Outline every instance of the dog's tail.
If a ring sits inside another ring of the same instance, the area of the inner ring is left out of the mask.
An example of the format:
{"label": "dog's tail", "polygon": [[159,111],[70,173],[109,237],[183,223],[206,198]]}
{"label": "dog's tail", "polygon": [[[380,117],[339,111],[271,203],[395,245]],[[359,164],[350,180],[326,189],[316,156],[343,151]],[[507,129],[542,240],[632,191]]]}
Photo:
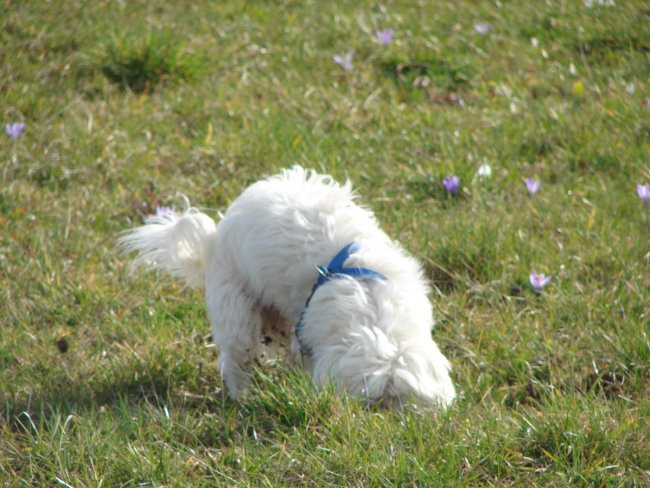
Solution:
{"label": "dog's tail", "polygon": [[209,216],[190,206],[189,201],[185,198],[186,210],[178,214],[174,209],[164,208],[158,208],[155,215],[147,217],[144,225],[125,232],[118,241],[118,247],[125,252],[137,251],[138,255],[133,263],[134,267],[144,265],[152,269],[162,269],[174,276],[183,279],[190,287],[204,287],[206,265],[209,257],[211,243],[216,231],[216,224]]}

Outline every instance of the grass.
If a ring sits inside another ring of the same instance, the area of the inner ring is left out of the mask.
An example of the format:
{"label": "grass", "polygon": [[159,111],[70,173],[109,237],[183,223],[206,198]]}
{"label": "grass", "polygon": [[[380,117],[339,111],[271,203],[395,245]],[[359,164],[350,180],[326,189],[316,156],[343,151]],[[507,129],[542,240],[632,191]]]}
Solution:
{"label": "grass", "polygon": [[150,34],[145,38],[140,40],[126,39],[115,39],[102,49],[103,53],[100,63],[101,71],[107,79],[118,85],[124,90],[128,89],[137,93],[153,90],[156,86],[171,81],[191,81],[199,75],[202,69],[201,61],[183,54],[180,41],[174,39],[171,33],[165,32],[159,34]]}
{"label": "grass", "polygon": [[[642,0],[588,8],[583,2],[388,2],[168,2],[153,0],[145,2],[9,2],[0,7],[0,109],[4,123],[25,122],[28,128],[18,140],[0,136],[0,480],[3,486],[647,486],[650,481],[650,328],[650,219],[635,191],[636,184],[650,183],[650,12]],[[217,350],[211,343],[201,296],[160,275],[131,276],[128,257],[115,252],[116,235],[162,205],[175,205],[181,192],[216,216],[249,183],[296,162],[352,181],[386,230],[422,261],[433,284],[437,342],[451,361],[460,398],[447,412],[369,409],[330,390],[318,391],[301,373],[273,363],[256,372],[257,388],[242,402],[229,401],[214,370]],[[531,268],[552,276],[551,284],[537,295],[527,282]],[[373,39],[374,28],[394,27],[395,40],[386,48]],[[447,174],[459,175],[462,189],[454,198],[440,184]],[[346,74],[331,58],[354,49],[353,70]],[[526,177],[537,177],[543,185],[536,197],[526,194]],[[484,163],[493,169],[487,180],[475,175]],[[492,28],[482,36],[472,26],[487,21]]]}

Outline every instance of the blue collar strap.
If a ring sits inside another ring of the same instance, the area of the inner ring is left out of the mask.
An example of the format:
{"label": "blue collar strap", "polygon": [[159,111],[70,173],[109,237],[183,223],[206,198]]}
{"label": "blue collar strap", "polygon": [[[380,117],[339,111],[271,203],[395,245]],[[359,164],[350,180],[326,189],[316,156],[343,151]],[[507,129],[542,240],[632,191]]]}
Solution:
{"label": "blue collar strap", "polygon": [[350,256],[355,253],[362,247],[358,242],[352,242],[344,247],[330,262],[326,269],[324,266],[318,266],[319,275],[315,285],[317,287],[323,284],[328,280],[340,275],[345,275],[356,279],[365,280],[377,279],[386,280],[385,276],[373,270],[365,268],[344,268],[343,266]]}
{"label": "blue collar strap", "polygon": [[358,251],[363,246],[356,242],[352,242],[344,247],[330,262],[327,267],[317,266],[319,275],[301,313],[300,319],[295,328],[295,333],[298,338],[303,325],[303,316],[317,288],[331,279],[343,276],[348,276],[355,279],[362,280],[372,280],[376,279],[386,281],[386,277],[380,273],[371,269],[355,267],[351,268],[344,268],[343,266],[350,256]]}

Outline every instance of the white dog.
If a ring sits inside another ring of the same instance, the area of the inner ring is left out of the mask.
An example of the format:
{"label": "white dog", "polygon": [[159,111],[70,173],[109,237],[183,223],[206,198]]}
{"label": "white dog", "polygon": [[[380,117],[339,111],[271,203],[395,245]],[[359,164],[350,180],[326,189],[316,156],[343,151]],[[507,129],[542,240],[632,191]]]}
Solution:
{"label": "white dog", "polygon": [[371,402],[403,404],[412,399],[421,404],[446,406],[455,398],[455,391],[449,375],[450,365],[431,338],[433,320],[428,287],[419,264],[387,236],[378,226],[372,212],[355,204],[351,184],[339,185],[327,176],[295,167],[249,186],[231,205],[217,225],[210,217],[189,206],[181,215],[166,209],[147,219],[145,225],[130,231],[119,240],[123,250],[140,252],[135,263],[163,269],[197,287],[204,287],[208,314],[215,341],[220,349],[218,367],[232,396],[239,397],[248,386],[251,368],[270,329],[291,340],[290,352],[319,383],[331,381],[351,394]]}

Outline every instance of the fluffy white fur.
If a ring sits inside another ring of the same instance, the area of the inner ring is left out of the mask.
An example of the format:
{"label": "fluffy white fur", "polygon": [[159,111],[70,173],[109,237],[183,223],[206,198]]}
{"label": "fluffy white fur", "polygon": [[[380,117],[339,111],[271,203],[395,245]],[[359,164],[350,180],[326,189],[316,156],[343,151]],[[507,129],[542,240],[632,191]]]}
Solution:
{"label": "fluffy white fur", "polygon": [[[449,375],[450,365],[431,338],[433,320],[428,288],[419,264],[387,236],[378,226],[372,212],[355,204],[351,184],[339,185],[327,176],[296,167],[251,185],[231,205],[217,224],[208,216],[191,207],[180,214],[173,212],[148,218],[145,225],[129,231],[119,241],[126,251],[139,251],[136,263],[166,270],[193,286],[204,287],[208,316],[212,326],[213,338],[221,350],[218,366],[233,398],[240,396],[248,386],[250,366],[259,354],[265,332],[271,328],[291,341],[291,352],[319,383],[333,381],[351,394],[367,400],[401,404],[413,400],[426,405],[448,405],[456,395]],[[388,280],[359,280],[344,276],[329,280],[317,289],[304,313],[299,342],[294,330],[317,277],[317,265],[325,266],[347,244],[354,241],[361,243],[363,247],[346,261],[345,266],[369,268],[383,274]]]}

